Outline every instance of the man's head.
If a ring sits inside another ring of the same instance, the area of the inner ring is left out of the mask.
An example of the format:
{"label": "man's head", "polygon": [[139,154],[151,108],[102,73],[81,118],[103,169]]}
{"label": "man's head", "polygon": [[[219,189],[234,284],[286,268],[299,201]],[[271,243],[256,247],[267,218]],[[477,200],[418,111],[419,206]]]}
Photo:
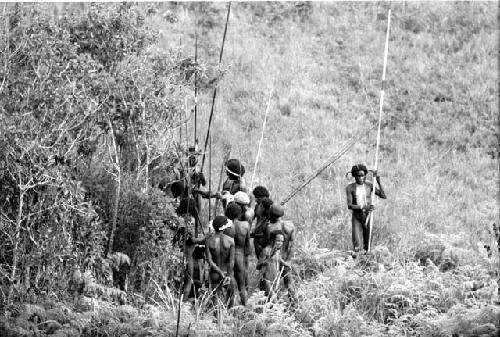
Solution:
{"label": "man's head", "polygon": [[259,185],[254,188],[252,193],[253,193],[254,196],[257,204],[259,204],[262,200],[264,198],[269,198],[270,195],[268,190],[264,187]]}
{"label": "man's head", "polygon": [[225,212],[226,217],[231,220],[237,219],[241,213],[241,207],[236,202],[232,202],[227,205]]}
{"label": "man's head", "polygon": [[284,215],[284,208],[277,204],[273,204],[270,206],[269,213],[270,222],[273,223],[274,223],[278,221],[278,219]]}
{"label": "man's head", "polygon": [[234,196],[228,191],[223,191],[222,194],[221,198],[223,207],[226,208],[229,203],[234,202]]}
{"label": "man's head", "polygon": [[351,171],[352,176],[355,178],[356,183],[361,185],[362,184],[364,183],[366,179],[366,175],[368,172],[368,171],[365,165],[361,164],[357,164],[357,165],[352,166]]}
{"label": "man's head", "polygon": [[259,217],[269,218],[269,209],[270,209],[273,202],[271,199],[267,198],[262,198],[259,204],[258,203],[256,208],[255,206],[255,214],[258,218]]}
{"label": "man's head", "polygon": [[226,163],[226,172],[229,179],[235,180],[239,179],[244,176],[245,170],[245,169],[238,159],[229,159]]}
{"label": "man's head", "polygon": [[197,165],[198,160],[196,156],[197,155],[190,155],[188,159],[189,167],[193,167]]}
{"label": "man's head", "polygon": [[247,193],[246,193],[242,191],[239,191],[234,194],[234,201],[239,204],[243,206],[246,206],[250,204],[250,199]]}
{"label": "man's head", "polygon": [[284,240],[284,236],[282,231],[280,230],[276,230],[278,231],[273,231],[271,234],[271,240],[273,243],[273,245],[274,249],[279,250],[283,246]]}
{"label": "man's head", "polygon": [[176,198],[184,194],[185,190],[185,185],[184,181],[180,180],[173,182],[170,187],[170,189],[174,198]]}
{"label": "man's head", "polygon": [[220,232],[222,227],[227,224],[228,220],[226,216],[218,216],[216,217],[215,217],[212,223],[213,229],[214,227],[215,232]]}

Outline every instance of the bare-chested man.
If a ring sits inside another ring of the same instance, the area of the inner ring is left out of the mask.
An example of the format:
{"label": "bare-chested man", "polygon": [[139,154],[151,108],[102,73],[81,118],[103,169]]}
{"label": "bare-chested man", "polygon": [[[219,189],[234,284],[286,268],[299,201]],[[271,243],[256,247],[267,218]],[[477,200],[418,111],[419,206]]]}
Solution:
{"label": "bare-chested man", "polygon": [[250,198],[247,193],[243,192],[244,191],[239,191],[235,193],[234,197],[234,201],[239,204],[242,210],[241,214],[240,215],[240,220],[242,220],[247,221],[251,229],[254,216],[254,212],[253,210],[249,208],[250,202]]}
{"label": "bare-chested man", "polygon": [[217,216],[212,222],[215,232],[212,236],[207,237],[205,245],[205,250],[206,258],[210,268],[209,273],[209,279],[211,288],[219,298],[224,288],[228,287],[225,298],[225,302],[230,308],[233,304],[234,296],[234,289],[235,283],[233,274],[235,251],[234,239],[222,233],[222,227],[227,224],[228,220],[225,216]]}
{"label": "bare-chested man", "polygon": [[257,210],[256,215],[257,220],[256,225],[251,234],[255,251],[256,256],[258,259],[260,255],[263,248],[268,244],[266,236],[266,231],[269,220],[270,212],[270,208],[273,204],[272,200],[266,197],[266,198],[261,199],[259,204],[256,209]]}
{"label": "bare-chested man", "polygon": [[226,172],[227,178],[223,185],[222,191],[229,191],[233,196],[236,192],[241,191],[248,193],[248,188],[244,180],[243,176],[245,172],[245,169],[238,159],[229,159],[226,163]]}
{"label": "bare-chested man", "polygon": [[[368,252],[369,241],[371,240],[370,235],[370,230],[369,217],[374,208],[371,198],[371,195],[373,191],[373,184],[366,182],[366,176],[368,172],[366,166],[362,164],[358,164],[353,166],[350,172],[356,181],[346,187],[346,193],[348,209],[352,210],[352,238],[354,251],[357,253],[362,249]],[[375,195],[383,199],[387,198],[380,182],[380,177],[375,170],[373,174],[377,182],[378,187],[375,187]]]}
{"label": "bare-chested man", "polygon": [[281,251],[284,241],[283,233],[279,231],[274,231],[272,238],[272,244],[264,248],[257,264],[256,269],[261,270],[261,277],[259,285],[260,290],[264,291],[269,300],[277,291],[280,285],[280,277],[283,275],[285,268],[291,269],[291,265],[281,257]]}
{"label": "bare-chested man", "polygon": [[194,235],[195,219],[197,212],[194,198],[183,198],[180,202],[179,206],[176,210],[177,215],[183,218],[183,222],[179,228],[178,228],[173,240],[173,244],[177,245],[183,249],[185,264],[183,296],[183,301],[187,301],[191,292],[194,280],[195,262],[193,258],[193,252],[195,251],[196,239]]}
{"label": "bare-chested man", "polygon": [[[281,249],[281,256],[288,264],[292,258],[293,250],[293,246],[295,239],[295,232],[296,234],[295,225],[290,221],[286,220],[284,221],[279,219],[284,216],[284,209],[280,205],[274,204],[270,207],[269,216],[269,223],[266,227],[266,237],[267,245],[269,245],[274,232],[281,232],[284,238],[283,245]],[[291,281],[291,268],[285,266],[283,274],[284,285],[288,290],[290,295],[293,295],[293,291]]]}
{"label": "bare-chested man", "polygon": [[240,218],[242,211],[241,207],[235,202],[231,202],[226,209],[226,215],[233,223],[233,228],[235,247],[234,276],[240,295],[240,300],[242,305],[246,305],[247,301],[247,288],[246,290],[247,282],[248,256],[250,249],[249,223],[245,220]]}
{"label": "bare-chested man", "polygon": [[262,201],[266,198],[270,198],[270,195],[268,190],[264,187],[259,185],[254,188],[252,192],[254,199],[255,204],[254,209],[254,217],[255,219],[258,224],[263,214],[264,209],[263,209],[261,205]]}

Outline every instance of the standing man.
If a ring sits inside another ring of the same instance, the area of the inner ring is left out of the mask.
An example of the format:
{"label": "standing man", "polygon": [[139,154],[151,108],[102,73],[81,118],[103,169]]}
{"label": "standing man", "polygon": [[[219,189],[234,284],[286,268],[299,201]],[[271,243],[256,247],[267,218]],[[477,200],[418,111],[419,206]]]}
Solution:
{"label": "standing man", "polygon": [[[266,241],[268,246],[272,241],[273,233],[278,232],[283,234],[283,243],[281,249],[281,258],[289,265],[293,254],[293,246],[295,239],[295,225],[290,220],[283,221],[279,219],[284,216],[284,208],[278,204],[273,204],[270,208],[270,212],[269,223],[266,229]],[[292,286],[291,273],[292,271],[290,267],[285,265],[283,272],[283,279],[285,287],[289,293],[289,297],[293,300],[294,292]]]}
{"label": "standing man", "polygon": [[195,190],[199,190],[201,186],[206,186],[206,180],[204,174],[200,172],[197,166],[198,161],[197,154],[195,151],[195,148],[189,148],[189,150],[192,154],[188,158],[188,179],[190,179],[190,188],[192,195],[196,202],[196,206],[199,214],[201,209],[201,195],[194,192]]}
{"label": "standing man", "polygon": [[250,251],[250,230],[248,222],[244,219],[241,219],[242,209],[236,202],[231,202],[226,209],[226,215],[233,224],[233,235],[235,246],[234,276],[240,295],[241,304],[245,306],[247,302],[247,288],[246,290],[247,282],[248,260],[248,255]]}
{"label": "standing man", "polygon": [[195,262],[193,258],[193,253],[195,250],[195,243],[196,239],[194,234],[195,228],[195,219],[197,212],[194,199],[185,197],[186,198],[181,199],[179,206],[176,210],[177,215],[182,218],[182,222],[174,236],[173,243],[176,245],[180,246],[183,251],[185,265],[183,286],[183,301],[187,301],[191,293],[194,279]]}
{"label": "standing man", "polygon": [[254,218],[258,219],[257,220],[257,224],[262,216],[263,211],[262,207],[258,207],[261,205],[263,199],[265,198],[269,198],[270,196],[269,191],[264,187],[259,185],[254,188],[252,192],[255,201],[254,214]]}
{"label": "standing man", "polygon": [[250,202],[250,198],[247,193],[246,193],[242,191],[239,191],[234,194],[234,202],[235,202],[241,207],[242,211],[240,218],[240,220],[244,220],[247,221],[251,230],[254,215],[254,211],[253,210],[249,208]]}
{"label": "standing man", "polygon": [[228,220],[225,216],[217,216],[213,221],[213,225],[215,232],[214,234],[206,239],[205,250],[206,258],[210,268],[209,271],[209,280],[212,291],[219,297],[222,295],[224,288],[226,291],[225,302],[229,307],[233,306],[235,282],[233,276],[233,271],[235,259],[235,242],[232,238],[222,233],[223,226],[227,224]]}
{"label": "standing man", "polygon": [[261,271],[261,277],[259,285],[260,290],[263,291],[268,298],[268,300],[276,293],[280,285],[280,278],[284,272],[285,268],[291,269],[291,266],[288,262],[284,261],[281,255],[281,250],[283,246],[284,238],[283,233],[280,231],[273,232],[271,240],[272,244],[266,247],[262,251],[257,264],[256,269]]}
{"label": "standing man", "polygon": [[248,188],[244,180],[243,176],[245,172],[245,168],[238,159],[229,159],[226,163],[226,172],[227,178],[223,185],[222,191],[229,191],[230,194],[234,195],[236,192],[241,191],[248,193]]}
{"label": "standing man", "polygon": [[[354,252],[359,252],[362,248],[367,252],[370,239],[369,217],[374,208],[371,198],[371,196],[373,189],[373,184],[366,182],[366,177],[368,170],[364,164],[353,165],[350,172],[356,181],[348,185],[346,188],[347,203],[348,209],[352,210],[352,236]],[[373,175],[377,182],[378,187],[375,190],[375,194],[381,198],[386,199],[385,193],[380,182],[380,177],[375,170],[373,171]]]}
{"label": "standing man", "polygon": [[267,227],[269,223],[270,213],[270,209],[273,204],[273,202],[270,198],[266,197],[261,199],[259,203],[256,207],[256,218],[257,220],[256,225],[251,234],[255,251],[256,258],[259,258],[262,250],[267,244],[266,233]]}

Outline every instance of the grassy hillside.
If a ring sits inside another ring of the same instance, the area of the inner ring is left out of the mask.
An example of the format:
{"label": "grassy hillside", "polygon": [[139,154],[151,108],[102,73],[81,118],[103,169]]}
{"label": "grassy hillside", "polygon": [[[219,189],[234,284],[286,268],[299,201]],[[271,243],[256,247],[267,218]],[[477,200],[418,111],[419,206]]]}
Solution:
{"label": "grassy hillside", "polygon": [[[261,184],[269,187],[276,199],[280,200],[351,138],[361,134],[377,121],[387,10],[393,9],[387,77],[389,83],[385,98],[379,168],[390,198],[378,205],[375,237],[377,242],[401,244],[401,248],[412,246],[424,232],[461,234],[476,241],[487,239],[487,231],[498,218],[498,108],[497,83],[497,6],[493,3],[329,3],[316,2],[304,9],[292,3],[233,3],[222,67],[228,70],[218,89],[213,130],[214,155],[212,176],[216,178],[221,157],[220,144],[229,143],[233,146],[233,155],[241,157],[247,168],[247,181],[251,179],[266,103],[272,88],[273,93],[263,148],[254,185]],[[344,175],[353,164],[360,162],[374,166],[376,131],[372,130],[368,138],[361,142],[287,204],[287,215],[303,229],[302,239],[318,235],[319,245],[346,249],[349,245],[350,214],[346,209],[343,189],[349,181]],[[171,42],[180,40],[185,51],[193,53],[194,15],[183,8]],[[211,4],[217,11],[212,20],[219,26],[199,38],[216,50],[211,59],[216,63],[222,35],[226,3]],[[202,98],[201,111],[207,116],[212,94]],[[206,132],[202,128],[198,137],[203,140]],[[330,235],[319,235],[318,230],[327,231]]]}

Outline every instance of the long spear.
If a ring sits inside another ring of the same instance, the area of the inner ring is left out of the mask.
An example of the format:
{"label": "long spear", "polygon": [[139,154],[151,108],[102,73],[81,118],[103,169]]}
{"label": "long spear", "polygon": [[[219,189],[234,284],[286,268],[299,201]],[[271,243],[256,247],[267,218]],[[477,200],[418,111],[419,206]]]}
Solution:
{"label": "long spear", "polygon": [[[204,163],[205,161],[206,151],[209,139],[210,134],[210,130],[213,117],[215,101],[216,97],[217,89],[217,85],[214,89],[210,114],[206,137],[205,140],[204,149],[202,158],[201,171],[203,170]],[[228,23],[230,15],[231,2],[229,2],[228,7],[227,15],[223,37],[220,53],[219,60],[219,66],[220,66],[222,59],[224,47],[225,40],[227,31]]]}
{"label": "long spear", "polygon": [[[220,170],[219,177],[217,192],[221,190],[222,180],[224,172],[225,165],[230,156],[231,150],[231,145],[225,145],[224,147],[225,151]],[[214,211],[215,212],[217,212],[219,203],[219,199],[217,198],[215,202]],[[214,216],[215,218],[215,213]]]}
{"label": "long spear", "polygon": [[[382,84],[380,96],[379,113],[378,128],[376,146],[375,160],[374,169],[376,172],[378,165],[378,159],[379,149],[381,130],[381,118],[382,120],[383,107],[386,83],[385,83],[387,63],[389,38],[390,28],[391,15],[391,11],[389,8],[386,36],[384,55],[383,71],[382,78]],[[372,228],[373,222],[373,210],[369,217],[369,230],[368,249],[368,253],[371,249]],[[373,182],[373,189],[371,195],[371,201],[373,206],[375,196],[376,180],[374,177]]]}
{"label": "long spear", "polygon": [[270,92],[267,106],[265,112],[262,128],[261,136],[259,142],[258,149],[254,165],[254,168],[251,180],[250,187],[250,192],[251,192],[253,188],[253,184],[256,173],[261,150],[261,146],[263,141],[266,123],[272,97],[272,96],[274,89],[274,85]]}
{"label": "long spear", "polygon": [[[197,137],[197,85],[197,78],[198,80],[197,73],[197,69],[195,69],[194,86],[194,143],[196,144],[198,140]],[[195,67],[197,67],[197,59],[198,45],[197,24],[197,20],[196,18],[195,37]]]}
{"label": "long spear", "polygon": [[[345,144],[338,152],[333,155],[317,170],[310,175],[302,184],[297,187],[286,197],[281,201],[280,205],[284,205],[313,180],[327,168],[339,159],[355,144],[359,141],[363,139],[367,136],[368,132],[364,132],[361,137],[357,136],[353,136],[350,141]],[[370,130],[374,128],[373,126]]]}

